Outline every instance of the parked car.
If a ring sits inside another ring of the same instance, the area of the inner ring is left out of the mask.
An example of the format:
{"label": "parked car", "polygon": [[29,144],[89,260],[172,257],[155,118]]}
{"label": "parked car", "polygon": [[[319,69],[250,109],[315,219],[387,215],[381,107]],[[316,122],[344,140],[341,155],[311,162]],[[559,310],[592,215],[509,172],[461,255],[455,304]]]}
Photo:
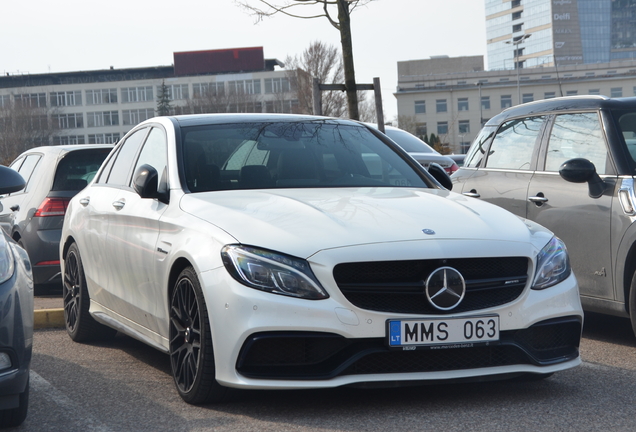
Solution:
{"label": "parked car", "polygon": [[[0,302],[2,312],[0,316],[0,428],[19,426],[27,417],[29,394],[29,376],[33,337],[33,283],[30,263],[26,252],[16,244],[2,232],[0,236]],[[16,171],[0,165],[0,194],[10,193],[22,189],[26,183]]]}
{"label": "parked car", "polygon": [[489,121],[471,146],[464,166],[453,175],[454,189],[466,195],[494,203],[520,216],[528,218],[550,229],[566,243],[574,271],[579,282],[583,306],[586,310],[630,318],[636,333],[636,234],[636,195],[634,189],[636,170],[636,98],[611,99],[599,96],[577,96],[540,101],[509,108]]}
{"label": "parked car", "polygon": [[64,145],[62,146],[49,146],[34,148],[26,151],[16,158],[10,167],[20,173],[26,181],[26,187],[19,191],[0,197],[0,223],[9,236],[27,251],[33,264],[33,275],[36,286],[61,282],[59,258],[59,242],[64,215],[69,201],[74,195],[88,184],[114,145]]}
{"label": "parked car", "polygon": [[565,247],[551,232],[495,206],[455,194],[439,186],[427,171],[379,131],[353,121],[306,116],[265,114],[243,115],[220,114],[153,118],[142,123],[127,134],[103,164],[94,182],[70,201],[64,223],[61,243],[66,331],[75,342],[112,337],[116,329],[168,354],[177,391],[186,402],[195,404],[225,399],[228,388],[281,389],[334,387],[367,383],[391,385],[403,381],[498,379],[529,374],[541,377],[578,365],[582,315],[576,280],[570,269]]}
{"label": "parked car", "polygon": [[466,154],[451,154],[446,156],[450,157],[457,165],[459,170],[459,167],[463,166]]}
{"label": "parked car", "polygon": [[[385,126],[385,134],[395,142],[407,152],[424,167],[428,168],[432,162],[439,165],[450,175],[460,168],[450,155],[443,155],[434,149],[422,140],[408,132],[399,128],[390,126]],[[373,123],[367,125],[377,128]]]}

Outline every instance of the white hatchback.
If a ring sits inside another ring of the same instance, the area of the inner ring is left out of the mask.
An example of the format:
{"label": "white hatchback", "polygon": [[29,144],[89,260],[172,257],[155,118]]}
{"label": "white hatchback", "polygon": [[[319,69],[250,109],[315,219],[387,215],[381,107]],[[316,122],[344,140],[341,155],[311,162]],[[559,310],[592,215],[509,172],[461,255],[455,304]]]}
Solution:
{"label": "white hatchback", "polygon": [[118,330],[169,354],[176,387],[185,402],[202,403],[225,399],[229,388],[276,389],[311,388],[438,380],[463,380],[525,376],[542,377],[580,364],[579,345],[583,318],[575,276],[571,273],[566,247],[547,230],[497,207],[442,189],[427,171],[378,131],[353,121],[304,116],[257,114],[159,117],[141,123],[122,139],[102,166],[92,183],[69,202],[61,242],[66,328],[73,341],[110,337]]}

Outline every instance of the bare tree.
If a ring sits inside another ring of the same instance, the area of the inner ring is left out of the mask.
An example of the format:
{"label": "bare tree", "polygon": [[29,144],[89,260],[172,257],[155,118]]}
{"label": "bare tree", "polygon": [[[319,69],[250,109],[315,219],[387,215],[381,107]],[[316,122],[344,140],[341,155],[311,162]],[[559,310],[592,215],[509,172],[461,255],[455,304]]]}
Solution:
{"label": "bare tree", "polygon": [[263,19],[280,13],[292,17],[307,19],[320,18],[325,17],[332,26],[338,30],[340,35],[344,73],[344,82],[346,89],[347,102],[349,117],[353,119],[359,119],[358,99],[357,95],[353,54],[350,15],[356,8],[367,4],[375,0],[278,0],[276,5],[276,0],[252,0],[264,5],[264,9],[249,4],[249,0],[235,0],[235,2],[256,16],[259,21]]}
{"label": "bare tree", "polygon": [[49,145],[53,137],[59,129],[56,123],[51,121],[52,110],[50,109],[33,106],[28,101],[11,101],[4,104],[0,109],[0,164],[7,165],[13,161],[20,153],[31,148],[43,145]]}
{"label": "bare tree", "polygon": [[[319,41],[314,41],[300,56],[288,57],[285,61],[285,66],[288,71],[287,76],[298,95],[300,112],[313,113],[313,87],[312,78],[317,78],[319,82],[329,84],[342,83],[344,76],[342,58],[338,49],[334,46],[327,45]],[[322,112],[324,116],[337,117],[344,117],[346,113],[346,96],[340,91],[323,91],[321,95]]]}

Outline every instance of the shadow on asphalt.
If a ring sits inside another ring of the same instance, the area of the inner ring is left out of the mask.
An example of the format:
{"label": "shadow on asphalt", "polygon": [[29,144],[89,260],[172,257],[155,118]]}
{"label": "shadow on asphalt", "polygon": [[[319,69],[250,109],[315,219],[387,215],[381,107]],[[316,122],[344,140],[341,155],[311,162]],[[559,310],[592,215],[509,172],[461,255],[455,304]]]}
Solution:
{"label": "shadow on asphalt", "polygon": [[630,320],[628,318],[624,318],[594,313],[586,312],[583,331],[583,337],[589,339],[636,347],[636,338],[633,333]]}

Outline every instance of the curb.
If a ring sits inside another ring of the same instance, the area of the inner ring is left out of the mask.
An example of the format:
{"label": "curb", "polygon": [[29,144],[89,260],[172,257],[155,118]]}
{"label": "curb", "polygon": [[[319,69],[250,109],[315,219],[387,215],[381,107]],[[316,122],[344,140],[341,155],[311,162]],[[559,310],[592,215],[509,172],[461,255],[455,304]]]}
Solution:
{"label": "curb", "polygon": [[60,308],[58,309],[40,309],[34,311],[34,329],[55,328],[65,328],[64,309]]}

